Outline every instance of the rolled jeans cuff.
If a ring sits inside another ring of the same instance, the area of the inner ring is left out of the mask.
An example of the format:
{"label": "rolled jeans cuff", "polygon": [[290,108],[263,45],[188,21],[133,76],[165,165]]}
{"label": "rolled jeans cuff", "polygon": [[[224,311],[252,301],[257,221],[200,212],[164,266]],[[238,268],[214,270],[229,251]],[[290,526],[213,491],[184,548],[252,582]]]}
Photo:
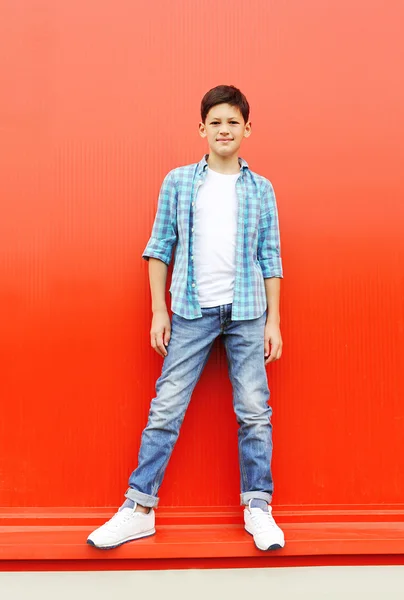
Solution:
{"label": "rolled jeans cuff", "polygon": [[138,504],[145,507],[152,508],[157,508],[159,500],[159,498],[140,492],[132,488],[128,488],[125,494],[125,497],[132,500]]}
{"label": "rolled jeans cuff", "polygon": [[245,492],[240,494],[240,504],[243,505],[248,505],[249,501],[252,499],[259,499],[264,500],[269,504],[271,503],[272,499],[272,495],[266,492],[258,491],[248,491],[250,492]]}

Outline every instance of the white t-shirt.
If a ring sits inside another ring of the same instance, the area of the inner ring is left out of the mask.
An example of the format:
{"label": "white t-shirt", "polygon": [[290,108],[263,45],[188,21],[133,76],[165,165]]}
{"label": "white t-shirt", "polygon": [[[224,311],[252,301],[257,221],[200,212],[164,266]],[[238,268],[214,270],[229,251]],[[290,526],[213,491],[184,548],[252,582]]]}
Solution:
{"label": "white t-shirt", "polygon": [[207,174],[203,184],[199,189],[196,199],[194,215],[194,261],[199,304],[203,308],[207,308],[232,303],[235,274],[236,239],[237,225],[237,205],[236,182],[240,174],[223,174],[215,172],[208,168]]}

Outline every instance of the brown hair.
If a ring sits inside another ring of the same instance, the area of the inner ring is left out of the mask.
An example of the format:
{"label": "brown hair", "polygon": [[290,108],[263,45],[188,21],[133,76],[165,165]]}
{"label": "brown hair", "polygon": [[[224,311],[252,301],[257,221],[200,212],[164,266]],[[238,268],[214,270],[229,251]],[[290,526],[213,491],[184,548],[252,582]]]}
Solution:
{"label": "brown hair", "polygon": [[245,123],[248,121],[250,109],[247,99],[241,91],[234,86],[223,85],[219,85],[208,91],[204,96],[201,102],[201,118],[203,123],[205,122],[207,115],[213,106],[225,103],[238,108],[242,115]]}

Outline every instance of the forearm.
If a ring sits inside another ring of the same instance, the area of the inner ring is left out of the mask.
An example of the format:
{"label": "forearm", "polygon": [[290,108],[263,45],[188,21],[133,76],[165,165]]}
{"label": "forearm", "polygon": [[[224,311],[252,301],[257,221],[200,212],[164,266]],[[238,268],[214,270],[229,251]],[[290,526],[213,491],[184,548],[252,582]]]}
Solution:
{"label": "forearm", "polygon": [[149,280],[151,293],[152,307],[153,313],[158,311],[167,310],[166,301],[166,286],[168,266],[159,259],[151,258],[149,260]]}
{"label": "forearm", "polygon": [[281,280],[278,276],[264,279],[268,311],[267,319],[267,323],[269,322],[275,324],[279,326],[280,322],[280,290]]}

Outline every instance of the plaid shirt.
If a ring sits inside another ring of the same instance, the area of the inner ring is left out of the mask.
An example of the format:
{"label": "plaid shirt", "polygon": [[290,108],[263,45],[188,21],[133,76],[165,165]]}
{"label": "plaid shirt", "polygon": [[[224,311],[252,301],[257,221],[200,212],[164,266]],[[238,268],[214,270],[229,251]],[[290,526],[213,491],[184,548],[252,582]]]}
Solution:
{"label": "plaid shirt", "polygon": [[[259,318],[267,308],[264,278],[283,277],[282,268],[277,208],[273,187],[267,179],[251,171],[244,160],[240,158],[241,172],[236,184],[236,189],[238,200],[238,211],[236,249],[236,267],[232,308],[232,320],[245,320]],[[171,260],[173,249],[176,244],[175,260],[170,291],[172,298],[172,311],[183,318],[192,319],[203,316],[198,300],[197,285],[193,259],[194,233],[194,212],[198,188],[203,184],[207,171],[207,156],[198,163],[174,169],[165,178],[160,191],[157,212],[150,239],[142,255],[146,260],[151,257],[161,260],[168,265]]]}

